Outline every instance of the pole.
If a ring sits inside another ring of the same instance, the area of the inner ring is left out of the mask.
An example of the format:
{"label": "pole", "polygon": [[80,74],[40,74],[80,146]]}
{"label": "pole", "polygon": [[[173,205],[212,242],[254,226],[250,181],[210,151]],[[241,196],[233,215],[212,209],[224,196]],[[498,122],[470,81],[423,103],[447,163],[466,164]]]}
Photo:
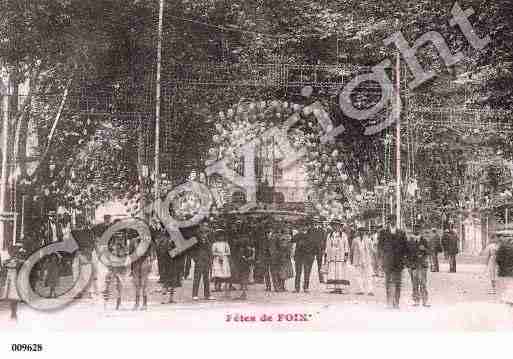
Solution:
{"label": "pole", "polygon": [[400,82],[400,53],[397,53],[396,62],[396,106],[395,110],[396,122],[396,215],[397,227],[401,229],[402,228],[401,213],[401,132],[400,134],[401,125],[400,121],[401,119],[400,106],[401,108],[400,97],[400,89],[401,91]]}
{"label": "pole", "polygon": [[486,241],[485,245],[488,245],[489,241],[489,220],[488,213],[486,213]]}
{"label": "pole", "polygon": [[[2,155],[0,185],[0,213],[6,211],[7,192],[8,174],[8,149],[9,127],[9,90],[10,82],[7,74],[7,77],[1,79],[0,88],[2,116],[2,140],[1,149]],[[2,215],[0,218],[0,255],[3,261],[7,256],[5,225],[7,219]]]}
{"label": "pole", "polygon": [[[146,183],[147,173],[146,169],[147,167],[144,161],[144,144],[145,146],[143,127],[142,120],[143,122],[142,116],[139,115],[138,118],[138,158],[137,162],[139,179],[139,194],[140,192],[139,208],[142,209],[146,207],[146,201],[147,203],[146,194]],[[143,211],[142,216],[147,220],[149,220],[148,213],[145,211]]]}
{"label": "pole", "polygon": [[[472,228],[472,236],[470,246],[472,252],[475,252],[476,231],[475,227],[475,223],[474,219],[473,214],[471,214]],[[462,247],[461,249],[462,253],[464,249]]]}
{"label": "pole", "polygon": [[384,194],[383,199],[382,217],[382,225],[385,226],[386,222],[386,206],[387,208],[386,199],[386,194]]}
{"label": "pole", "polygon": [[463,218],[463,214],[461,213],[459,213],[459,236],[461,244],[461,249],[462,253],[465,247],[464,236],[464,229]]}
{"label": "pole", "polygon": [[161,103],[161,68],[162,46],[162,32],[163,22],[164,0],[160,0],[158,32],[157,59],[156,90],[156,105],[155,128],[155,156],[154,161],[155,165],[154,176],[154,180],[155,202],[157,202],[159,198],[160,186],[160,125]]}

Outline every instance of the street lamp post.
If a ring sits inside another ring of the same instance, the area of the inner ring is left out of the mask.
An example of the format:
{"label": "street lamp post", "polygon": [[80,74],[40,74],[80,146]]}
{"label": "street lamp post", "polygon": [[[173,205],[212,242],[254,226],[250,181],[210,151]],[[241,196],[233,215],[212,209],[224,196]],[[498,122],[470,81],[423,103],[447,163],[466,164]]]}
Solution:
{"label": "street lamp post", "polygon": [[157,56],[156,92],[156,104],[155,127],[155,154],[154,159],[155,167],[154,188],[155,202],[157,203],[159,199],[160,185],[160,126],[161,104],[161,69],[162,47],[162,32],[163,22],[164,0],[160,0],[159,12],[158,33]]}
{"label": "street lamp post", "polygon": [[6,243],[5,222],[8,221],[7,217],[3,215],[6,210],[8,174],[8,150],[9,118],[10,82],[8,72],[6,77],[2,76],[0,80],[0,89],[2,118],[2,128],[1,132],[2,138],[1,151],[2,155],[1,162],[0,193],[0,257],[3,259],[7,258]]}
{"label": "street lamp post", "polygon": [[396,221],[398,229],[402,229],[401,212],[401,132],[400,134],[401,126],[401,114],[400,83],[401,80],[400,75],[400,53],[397,53],[396,62],[396,101],[395,105],[396,127]]}

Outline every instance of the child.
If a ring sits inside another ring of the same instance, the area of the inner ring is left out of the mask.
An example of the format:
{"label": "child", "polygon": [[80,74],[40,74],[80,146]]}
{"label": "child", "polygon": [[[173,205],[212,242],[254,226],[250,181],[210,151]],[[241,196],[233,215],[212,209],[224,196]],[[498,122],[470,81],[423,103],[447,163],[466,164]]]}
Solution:
{"label": "child", "polygon": [[226,240],[224,231],[222,229],[218,229],[215,233],[215,241],[212,245],[212,253],[213,257],[212,266],[212,276],[215,282],[215,291],[220,291],[221,289],[222,282],[225,282],[225,291],[227,298],[229,294],[231,273],[230,262],[230,246]]}
{"label": "child", "polygon": [[58,253],[54,253],[49,256],[47,264],[47,274],[46,283],[50,290],[49,294],[49,298],[57,298],[56,289],[59,284],[60,280],[61,261],[61,257]]}

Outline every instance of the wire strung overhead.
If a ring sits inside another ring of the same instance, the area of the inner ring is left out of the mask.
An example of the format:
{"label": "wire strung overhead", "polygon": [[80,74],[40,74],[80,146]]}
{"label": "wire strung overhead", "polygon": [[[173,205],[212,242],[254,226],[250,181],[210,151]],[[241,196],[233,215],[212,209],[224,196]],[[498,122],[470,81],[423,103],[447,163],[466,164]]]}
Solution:
{"label": "wire strung overhead", "polygon": [[284,35],[274,35],[261,32],[254,31],[248,30],[244,30],[234,26],[232,27],[227,27],[213,24],[196,20],[178,17],[170,15],[167,15],[167,17],[182,21],[199,25],[227,32],[236,32],[244,34],[249,34],[266,37],[276,39],[281,39],[287,36]]}

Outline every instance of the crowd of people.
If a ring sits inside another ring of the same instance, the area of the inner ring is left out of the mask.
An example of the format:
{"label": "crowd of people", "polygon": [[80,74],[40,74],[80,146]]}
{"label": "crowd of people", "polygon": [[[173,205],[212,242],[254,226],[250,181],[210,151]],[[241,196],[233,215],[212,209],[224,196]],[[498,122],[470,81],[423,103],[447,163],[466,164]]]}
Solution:
{"label": "crowd of people", "polygon": [[[375,296],[375,278],[384,278],[387,296],[387,305],[391,308],[399,308],[403,268],[408,268],[413,289],[412,300],[414,305],[428,306],[427,272],[430,268],[433,273],[439,271],[439,253],[443,252],[450,264],[450,272],[456,272],[456,256],[458,252],[458,238],[455,232],[448,228],[441,236],[437,229],[416,228],[408,233],[397,229],[394,218],[390,216],[387,227],[356,227],[336,221],[327,223],[315,217],[298,219],[292,222],[267,217],[256,220],[244,220],[240,218],[227,218],[223,221],[206,221],[183,232],[186,238],[195,238],[198,242],[192,249],[176,257],[172,257],[173,242],[164,228],[158,222],[152,225],[152,244],[149,250],[128,268],[116,266],[109,269],[105,277],[104,296],[106,304],[114,291],[116,300],[115,308],[119,309],[122,301],[123,287],[122,277],[129,269],[136,290],[135,309],[147,309],[148,279],[156,260],[163,304],[174,303],[174,292],[190,274],[193,267],[192,300],[198,300],[201,286],[204,300],[216,300],[211,292],[222,292],[225,299],[231,297],[237,290],[236,300],[247,300],[249,283],[262,283],[267,292],[287,292],[287,280],[294,278],[292,291],[309,293],[312,267],[317,264],[319,282],[325,284],[330,293],[343,294],[354,288],[355,295]],[[137,247],[138,236],[136,232],[131,238],[123,237],[112,246],[115,256],[122,256]],[[105,222],[93,229],[98,238],[110,224],[110,218],[106,215]]]}
{"label": "crowd of people", "polygon": [[[134,310],[147,310],[150,275],[158,275],[163,304],[175,303],[175,292],[192,273],[192,300],[198,300],[201,286],[204,300],[216,300],[212,292],[222,293],[223,297],[244,300],[248,299],[248,284],[261,283],[267,292],[284,292],[289,291],[309,293],[312,270],[316,262],[318,280],[333,294],[345,294],[351,290],[357,295],[375,296],[375,282],[383,277],[388,308],[399,308],[404,269],[407,269],[412,289],[412,306],[429,306],[428,272],[439,272],[439,256],[442,252],[450,264],[450,272],[456,272],[456,257],[460,243],[455,231],[448,227],[441,233],[435,228],[415,228],[408,232],[398,229],[394,217],[388,218],[387,225],[382,227],[355,226],[335,221],[327,222],[315,217],[302,217],[292,222],[269,217],[249,219],[237,217],[208,221],[182,231],[185,238],[198,240],[191,249],[178,256],[170,255],[175,245],[160,222],[151,222],[151,247],[138,254],[135,261],[126,266],[100,258],[96,251],[92,250],[89,256],[94,268],[92,281],[88,291],[93,296],[103,295],[105,307],[115,298],[114,308],[119,310],[126,295],[127,277],[131,278],[135,297]],[[115,233],[108,245],[108,250],[99,251],[115,258],[123,258],[139,249],[139,234],[132,230],[123,230]],[[44,260],[40,272],[43,287],[49,287],[48,297],[55,297],[65,262],[59,253]],[[495,293],[496,283],[498,243],[492,238],[486,250],[488,271],[491,284],[490,293]],[[113,223],[112,218],[106,214],[104,222],[91,228],[92,239],[96,242]],[[293,288],[287,288],[288,279],[292,279]],[[98,275],[103,264],[104,276]]]}

